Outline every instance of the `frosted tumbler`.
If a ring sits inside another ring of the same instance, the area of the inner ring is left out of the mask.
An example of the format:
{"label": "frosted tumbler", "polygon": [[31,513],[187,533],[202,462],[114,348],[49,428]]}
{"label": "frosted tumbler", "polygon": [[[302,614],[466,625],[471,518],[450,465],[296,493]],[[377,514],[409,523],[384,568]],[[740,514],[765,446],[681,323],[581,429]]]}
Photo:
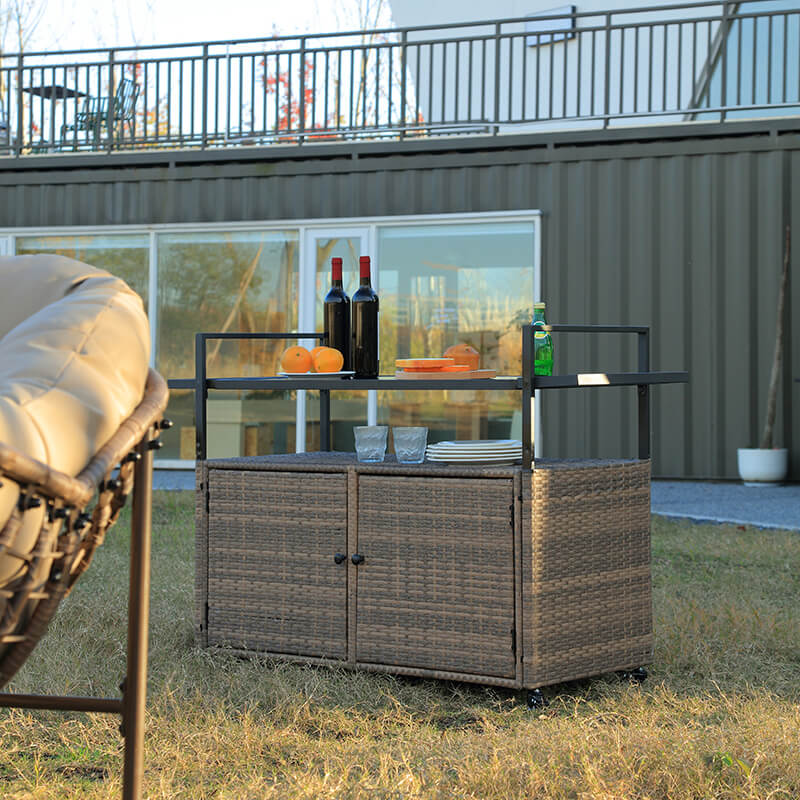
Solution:
{"label": "frosted tumbler", "polygon": [[365,463],[376,463],[384,461],[387,441],[388,426],[356,426],[354,430],[357,461]]}
{"label": "frosted tumbler", "polygon": [[398,462],[414,464],[423,463],[426,450],[428,429],[424,427],[393,427],[393,434],[395,454]]}

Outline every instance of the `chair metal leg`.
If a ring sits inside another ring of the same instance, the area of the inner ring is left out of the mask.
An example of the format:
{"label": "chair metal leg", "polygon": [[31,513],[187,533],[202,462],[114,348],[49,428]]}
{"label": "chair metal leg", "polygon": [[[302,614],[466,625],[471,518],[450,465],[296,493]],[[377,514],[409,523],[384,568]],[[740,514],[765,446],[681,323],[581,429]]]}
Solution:
{"label": "chair metal leg", "polygon": [[122,729],[124,740],[123,800],[140,800],[144,767],[143,754],[147,678],[151,532],[153,451],[149,447],[148,437],[136,448],[142,458],[136,463],[132,505],[127,662],[126,676],[123,691]]}

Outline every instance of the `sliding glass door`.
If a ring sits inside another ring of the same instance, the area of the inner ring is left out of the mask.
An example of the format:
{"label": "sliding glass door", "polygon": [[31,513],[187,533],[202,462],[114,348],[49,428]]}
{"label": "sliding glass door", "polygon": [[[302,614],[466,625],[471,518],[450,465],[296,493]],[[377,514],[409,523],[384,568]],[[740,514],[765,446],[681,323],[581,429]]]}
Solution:
{"label": "sliding glass door", "polygon": [[[520,325],[529,320],[540,291],[540,220],[537,212],[375,218],[320,224],[309,221],[271,226],[267,224],[162,226],[152,229],[72,229],[65,231],[0,232],[0,241],[13,253],[59,252],[122,276],[143,298],[151,320],[154,366],[167,378],[191,378],[194,374],[194,336],[199,331],[257,332],[322,331],[323,299],[330,285],[330,258],[342,257],[345,289],[351,297],[358,285],[358,257],[366,254],[372,257],[372,282],[380,297],[380,373],[392,375],[396,358],[441,356],[450,344],[467,343],[479,351],[482,366],[503,374],[519,374],[521,368]],[[373,392],[340,390],[331,395],[334,449],[353,450],[352,426],[365,423],[428,425],[431,439],[521,437],[518,393],[478,392]],[[319,448],[319,401],[318,392],[210,392],[208,410],[208,454],[211,458],[311,450]],[[211,342],[206,369],[211,377],[275,375],[283,348],[294,342]],[[163,436],[160,464],[188,467],[194,457],[195,437],[192,390],[172,390],[168,414],[177,424]]]}

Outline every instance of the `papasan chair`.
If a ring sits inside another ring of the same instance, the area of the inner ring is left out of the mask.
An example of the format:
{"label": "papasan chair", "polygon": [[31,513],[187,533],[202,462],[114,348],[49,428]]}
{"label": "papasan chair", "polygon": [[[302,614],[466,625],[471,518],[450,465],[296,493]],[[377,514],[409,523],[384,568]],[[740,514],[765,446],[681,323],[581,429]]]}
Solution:
{"label": "papasan chair", "polygon": [[127,673],[121,685],[122,698],[65,697],[0,693],[0,706],[120,713],[125,744],[123,796],[127,800],[141,797],[143,735],[147,655],[152,458],[160,430],[168,425],[162,417],[169,396],[165,381],[149,366],[150,334],[141,299],[121,280],[104,271],[59,255],[0,257],[0,567],[0,687],[4,687],[24,663],[47,627],[59,604],[91,562],[94,553],[132,492],[131,568],[128,619]]}

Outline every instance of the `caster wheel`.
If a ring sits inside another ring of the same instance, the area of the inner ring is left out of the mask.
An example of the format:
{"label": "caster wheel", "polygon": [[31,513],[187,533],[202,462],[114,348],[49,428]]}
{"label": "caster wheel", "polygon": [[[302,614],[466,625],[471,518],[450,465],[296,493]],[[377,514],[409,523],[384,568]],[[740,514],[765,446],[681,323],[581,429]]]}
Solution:
{"label": "caster wheel", "polygon": [[643,667],[639,667],[635,669],[621,672],[620,675],[621,679],[634,683],[641,683],[645,681],[648,676],[647,670]]}
{"label": "caster wheel", "polygon": [[527,699],[527,707],[532,710],[537,709],[543,709],[546,705],[546,701],[540,689],[536,689],[528,692]]}

